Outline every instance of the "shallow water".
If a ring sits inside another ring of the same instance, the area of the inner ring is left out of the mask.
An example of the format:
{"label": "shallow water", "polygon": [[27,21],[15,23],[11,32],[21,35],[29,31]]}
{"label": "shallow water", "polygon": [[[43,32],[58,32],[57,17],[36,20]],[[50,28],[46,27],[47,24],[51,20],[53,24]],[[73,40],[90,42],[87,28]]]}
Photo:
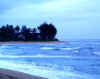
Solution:
{"label": "shallow water", "polygon": [[98,40],[69,40],[69,42],[68,43],[50,44],[16,44],[12,44],[0,45],[0,68],[5,68],[19,71],[27,73],[34,75],[45,77],[51,79],[99,79],[100,77],[100,41]]}

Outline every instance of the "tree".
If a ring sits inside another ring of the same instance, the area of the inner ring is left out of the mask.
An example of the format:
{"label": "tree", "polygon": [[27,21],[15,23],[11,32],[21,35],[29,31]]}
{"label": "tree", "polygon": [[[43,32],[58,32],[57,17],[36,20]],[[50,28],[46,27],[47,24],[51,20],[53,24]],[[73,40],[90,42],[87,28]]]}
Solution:
{"label": "tree", "polygon": [[7,39],[9,41],[14,40],[14,29],[13,25],[8,25],[7,23],[5,31],[6,33],[6,38],[4,39]]}
{"label": "tree", "polygon": [[41,41],[42,40],[46,41],[44,40],[48,41],[52,41],[55,40],[55,37],[57,33],[57,31],[54,25],[52,24],[43,23],[43,24],[38,27],[38,28],[40,32]]}
{"label": "tree", "polygon": [[20,26],[17,25],[14,29],[16,33],[19,33],[20,29]]}
{"label": "tree", "polygon": [[33,41],[38,41],[39,39],[39,33],[38,35],[37,30],[38,29],[34,28],[32,30],[32,37],[31,37]]}
{"label": "tree", "polygon": [[20,41],[19,34],[20,36],[20,26],[17,25],[14,29],[14,41]]}
{"label": "tree", "polygon": [[15,28],[13,25],[8,25],[8,24],[4,26],[1,26],[0,29],[0,41],[56,41],[55,37],[57,33],[57,31],[54,25],[52,24],[42,23],[44,24],[42,24],[37,28],[39,29],[35,28],[27,28],[24,24],[24,27],[23,25],[21,29],[20,26],[17,25]]}
{"label": "tree", "polygon": [[55,40],[55,37],[57,33],[57,31],[54,25],[53,24],[49,24],[48,27],[48,31],[49,29],[48,34],[48,38],[51,40]]}
{"label": "tree", "polygon": [[24,41],[29,41],[30,39],[31,33],[31,29],[26,27],[27,26],[22,26],[21,33],[23,35]]}
{"label": "tree", "polygon": [[0,29],[0,40],[3,41],[9,41],[13,40],[14,34],[14,30],[13,25],[9,25],[7,24],[6,26],[2,26]]}
{"label": "tree", "polygon": [[0,31],[0,41],[6,41],[6,38],[5,40],[6,36],[6,27],[5,26],[1,26]]}
{"label": "tree", "polygon": [[47,40],[47,34],[48,24],[47,23],[43,23],[42,26],[41,24],[39,28],[38,26],[38,28],[40,32],[40,36],[41,40]]}

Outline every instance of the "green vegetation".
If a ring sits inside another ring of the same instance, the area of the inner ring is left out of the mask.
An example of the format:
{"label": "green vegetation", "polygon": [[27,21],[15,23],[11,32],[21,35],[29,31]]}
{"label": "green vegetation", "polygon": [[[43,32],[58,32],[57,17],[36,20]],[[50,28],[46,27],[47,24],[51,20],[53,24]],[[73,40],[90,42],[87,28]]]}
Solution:
{"label": "green vegetation", "polygon": [[34,28],[27,28],[26,24],[25,26],[21,26],[21,27],[17,25],[15,28],[13,25],[8,25],[8,24],[5,26],[1,26],[0,29],[0,41],[58,41],[55,37],[57,33],[57,31],[54,25],[52,24],[50,24],[44,23],[39,26],[40,27]]}

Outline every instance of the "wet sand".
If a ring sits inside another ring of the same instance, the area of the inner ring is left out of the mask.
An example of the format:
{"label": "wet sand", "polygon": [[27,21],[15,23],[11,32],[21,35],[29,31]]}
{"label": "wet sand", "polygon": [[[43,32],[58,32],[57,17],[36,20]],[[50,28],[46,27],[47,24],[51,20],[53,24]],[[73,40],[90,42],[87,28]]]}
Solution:
{"label": "wet sand", "polygon": [[21,72],[14,71],[6,69],[0,69],[0,79],[46,79],[48,78],[44,78],[36,76],[31,75]]}

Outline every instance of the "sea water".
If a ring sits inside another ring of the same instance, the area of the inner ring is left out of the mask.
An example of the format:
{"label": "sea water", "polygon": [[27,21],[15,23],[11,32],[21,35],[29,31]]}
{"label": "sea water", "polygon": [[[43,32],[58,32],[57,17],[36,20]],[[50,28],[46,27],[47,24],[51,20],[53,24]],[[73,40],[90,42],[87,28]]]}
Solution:
{"label": "sea water", "polygon": [[35,75],[43,77],[50,79],[100,79],[100,40],[69,40],[69,41],[62,43],[48,43],[50,44],[44,43],[38,43],[20,44],[1,44],[0,47],[0,68],[4,68],[18,71],[28,73],[32,75]]}

